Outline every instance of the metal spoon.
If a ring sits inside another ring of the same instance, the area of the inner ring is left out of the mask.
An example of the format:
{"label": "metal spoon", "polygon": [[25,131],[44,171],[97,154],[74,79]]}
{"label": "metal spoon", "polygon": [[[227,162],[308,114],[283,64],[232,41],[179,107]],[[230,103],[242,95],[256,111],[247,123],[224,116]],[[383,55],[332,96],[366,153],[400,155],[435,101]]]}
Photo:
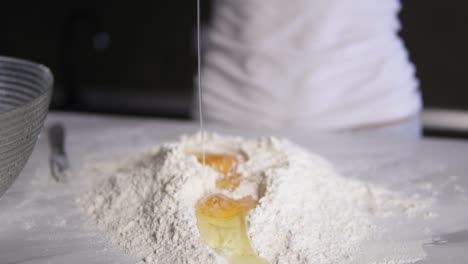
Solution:
{"label": "metal spoon", "polygon": [[70,171],[70,167],[68,159],[65,150],[65,129],[62,123],[55,123],[49,127],[48,131],[48,135],[49,143],[51,151],[50,160],[50,166],[51,174],[54,179],[59,182],[66,182],[69,177]]}

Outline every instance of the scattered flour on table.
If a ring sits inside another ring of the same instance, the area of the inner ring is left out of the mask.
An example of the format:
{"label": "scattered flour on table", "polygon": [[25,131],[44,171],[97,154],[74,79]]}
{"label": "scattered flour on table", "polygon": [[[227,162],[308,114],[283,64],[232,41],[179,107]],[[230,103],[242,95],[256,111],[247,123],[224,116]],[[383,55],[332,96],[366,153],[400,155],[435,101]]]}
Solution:
{"label": "scattered flour on table", "polygon": [[[430,217],[431,203],[416,196],[407,196],[338,175],[327,161],[287,141],[270,137],[248,140],[236,137],[227,137],[211,134],[206,136],[206,147],[208,151],[225,153],[242,152],[249,159],[238,167],[238,172],[250,179],[250,183],[231,192],[223,191],[226,195],[235,198],[251,195],[260,201],[247,217],[248,233],[253,247],[260,256],[272,263],[312,263],[316,264],[335,263],[399,263],[409,263],[425,257],[420,244],[398,245],[377,251],[376,257],[365,262],[368,258],[366,251],[370,241],[380,238],[386,229],[375,220],[399,216],[407,218],[418,217]],[[200,239],[196,223],[195,210],[196,202],[207,193],[220,192],[214,184],[219,174],[208,167],[204,168],[192,153],[199,151],[201,136],[197,135],[184,137],[178,142],[164,144],[124,161],[120,160],[91,164],[81,173],[89,179],[89,191],[77,200],[79,205],[99,227],[106,231],[110,239],[121,246],[128,252],[148,263],[227,263],[223,257],[219,256]]]}

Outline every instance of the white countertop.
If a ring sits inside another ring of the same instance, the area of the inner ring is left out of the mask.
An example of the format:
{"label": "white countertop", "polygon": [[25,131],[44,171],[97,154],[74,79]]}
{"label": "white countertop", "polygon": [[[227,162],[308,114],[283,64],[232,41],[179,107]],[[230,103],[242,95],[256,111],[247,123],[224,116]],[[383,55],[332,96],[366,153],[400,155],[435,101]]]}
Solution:
{"label": "white countertop", "polygon": [[[303,131],[266,131],[208,126],[209,130],[226,134],[246,136],[269,135],[284,136],[331,160],[343,175],[383,185],[394,190],[419,193],[436,198],[435,208],[440,217],[428,224],[433,233],[434,242],[423,247],[429,257],[417,263],[423,264],[438,263],[468,263],[468,141],[444,140],[412,140],[379,136],[370,134],[344,135],[330,135],[310,133]],[[84,217],[73,202],[83,185],[78,177],[65,184],[60,184],[53,181],[50,175],[48,159],[49,153],[47,138],[42,135],[27,165],[15,183],[0,200],[0,264],[35,263],[47,264],[70,263],[135,263],[139,261],[126,255],[117,247],[106,242],[102,233],[90,227],[86,227]],[[67,151],[73,167],[76,172],[84,162],[127,155],[141,150],[153,144],[176,139],[182,134],[195,132],[199,129],[196,123],[180,121],[85,115],[79,114],[51,113],[45,126],[58,121],[63,122],[67,130]],[[429,183],[434,187],[429,190],[425,186]]]}

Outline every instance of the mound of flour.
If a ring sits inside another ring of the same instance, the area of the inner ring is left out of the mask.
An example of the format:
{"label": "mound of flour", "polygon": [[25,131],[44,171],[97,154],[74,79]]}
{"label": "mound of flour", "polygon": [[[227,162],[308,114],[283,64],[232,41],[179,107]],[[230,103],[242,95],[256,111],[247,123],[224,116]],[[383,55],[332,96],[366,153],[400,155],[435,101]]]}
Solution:
{"label": "mound of flour", "polygon": [[[261,257],[272,263],[353,263],[366,255],[364,245],[372,239],[379,236],[383,229],[377,223],[376,218],[387,218],[398,213],[411,217],[427,214],[430,204],[420,201],[413,197],[406,197],[375,186],[342,177],[336,173],[331,165],[320,157],[310,153],[287,141],[273,138],[260,138],[256,140],[248,140],[211,134],[206,137],[206,150],[225,153],[240,152],[249,159],[238,167],[238,172],[249,179],[250,184],[226,194],[235,198],[251,195],[260,200],[258,206],[251,211],[247,219],[249,228],[248,233],[253,247]],[[109,239],[123,247],[126,251],[148,263],[227,263],[223,257],[219,256],[201,240],[196,224],[195,207],[197,200],[207,193],[216,192],[215,181],[218,176],[211,168],[203,167],[191,153],[199,151],[201,136],[184,137],[178,142],[164,144],[125,161],[118,160],[92,164],[81,173],[90,179],[90,190],[77,200],[79,204],[90,218],[102,229],[107,231]],[[425,256],[419,247],[412,249],[389,251],[379,253],[380,259],[371,260],[375,263],[406,263],[420,259]]]}

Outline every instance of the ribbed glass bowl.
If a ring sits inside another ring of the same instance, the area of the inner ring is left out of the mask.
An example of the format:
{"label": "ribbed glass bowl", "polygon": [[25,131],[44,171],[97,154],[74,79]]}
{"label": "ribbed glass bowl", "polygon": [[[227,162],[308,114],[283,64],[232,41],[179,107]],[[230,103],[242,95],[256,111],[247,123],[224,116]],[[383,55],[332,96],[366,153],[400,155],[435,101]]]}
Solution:
{"label": "ribbed glass bowl", "polygon": [[52,92],[53,77],[50,71],[47,67],[29,61],[13,58],[0,56],[0,197],[10,187],[25,165],[33,149],[41,130],[47,114]]}

